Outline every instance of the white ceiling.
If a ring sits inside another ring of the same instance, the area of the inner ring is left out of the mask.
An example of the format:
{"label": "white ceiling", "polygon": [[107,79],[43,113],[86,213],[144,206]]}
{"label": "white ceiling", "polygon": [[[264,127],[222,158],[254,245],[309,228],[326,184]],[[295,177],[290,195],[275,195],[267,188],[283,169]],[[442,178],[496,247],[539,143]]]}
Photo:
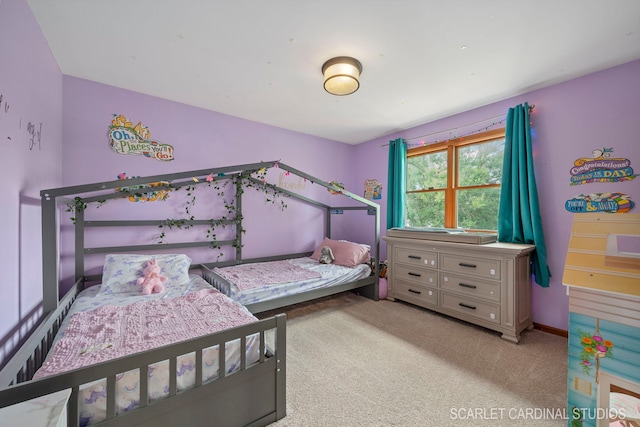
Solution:
{"label": "white ceiling", "polygon": [[[61,73],[353,145],[411,127],[640,58],[640,0],[28,0],[61,69]],[[363,65],[360,90],[350,96],[336,97],[323,91],[321,65],[329,58],[342,55],[356,57]]]}

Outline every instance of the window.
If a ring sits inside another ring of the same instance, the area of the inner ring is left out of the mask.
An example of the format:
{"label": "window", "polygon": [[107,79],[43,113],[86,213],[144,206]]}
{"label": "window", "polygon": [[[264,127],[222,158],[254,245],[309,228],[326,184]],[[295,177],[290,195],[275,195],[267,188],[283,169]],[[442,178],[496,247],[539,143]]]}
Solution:
{"label": "window", "polygon": [[407,151],[406,227],[432,227],[461,228],[469,230],[497,231],[500,190],[505,139],[505,129],[499,129],[440,143],[412,148]]}

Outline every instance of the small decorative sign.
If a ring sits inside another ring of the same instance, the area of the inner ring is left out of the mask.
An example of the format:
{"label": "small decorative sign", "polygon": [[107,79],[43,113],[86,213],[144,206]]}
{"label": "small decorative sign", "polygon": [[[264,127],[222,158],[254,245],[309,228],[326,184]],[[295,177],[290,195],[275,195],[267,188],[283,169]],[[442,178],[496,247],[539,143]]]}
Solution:
{"label": "small decorative sign", "polygon": [[365,188],[364,197],[370,200],[378,200],[382,198],[382,188],[383,188],[381,183],[379,183],[377,179],[366,179],[364,183]]}
{"label": "small decorative sign", "polygon": [[634,179],[637,175],[630,166],[630,160],[625,158],[610,158],[613,148],[603,148],[591,151],[594,157],[590,158],[580,158],[574,161],[574,166],[570,169],[571,177],[571,186],[597,182],[601,183],[606,182],[620,182]]}
{"label": "small decorative sign", "polygon": [[109,144],[112,150],[119,154],[132,155],[140,155],[162,161],[169,161],[174,160],[174,151],[173,146],[156,141],[150,140],[150,132],[148,127],[139,122],[136,126],[123,115],[115,115],[109,128]]}
{"label": "small decorative sign", "polygon": [[306,178],[299,177],[295,178],[296,177],[291,177],[290,172],[286,171],[287,172],[280,172],[278,178],[278,186],[285,189],[296,191],[303,191],[306,187],[306,182],[307,182]]}
{"label": "small decorative sign", "polygon": [[[329,184],[336,187],[340,189],[344,189],[344,184],[341,183],[336,181],[330,181]],[[328,189],[329,192],[333,195],[343,194],[342,193],[341,191],[337,191],[332,189]]]}
{"label": "small decorative sign", "polygon": [[[131,186],[116,188],[115,191],[129,193],[128,199],[132,202],[152,202],[158,200],[162,201],[166,200],[169,195],[169,189],[150,190],[149,187],[168,186],[170,183],[166,181],[162,181],[143,185]],[[125,173],[118,174],[118,180],[124,180],[136,178],[140,178],[137,176],[127,177]]]}
{"label": "small decorative sign", "polygon": [[631,196],[621,193],[595,193],[587,195],[581,194],[565,202],[565,206],[566,210],[576,213],[597,213],[601,212],[614,213],[624,213],[630,211],[635,206],[634,202],[630,200]]}

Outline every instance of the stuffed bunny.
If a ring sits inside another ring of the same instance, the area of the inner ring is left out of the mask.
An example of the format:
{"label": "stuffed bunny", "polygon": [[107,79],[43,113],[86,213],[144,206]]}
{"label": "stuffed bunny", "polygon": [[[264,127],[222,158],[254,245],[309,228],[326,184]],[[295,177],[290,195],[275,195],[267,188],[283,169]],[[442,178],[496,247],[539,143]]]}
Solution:
{"label": "stuffed bunny", "polygon": [[164,284],[167,280],[167,277],[160,274],[161,269],[157,263],[156,259],[151,259],[144,268],[144,276],[137,279],[137,283],[142,286],[142,293],[146,295],[153,293],[160,293],[164,291]]}
{"label": "stuffed bunny", "polygon": [[330,247],[326,246],[321,249],[321,254],[319,259],[319,263],[328,264],[332,263],[335,259],[335,258],[332,251]]}

